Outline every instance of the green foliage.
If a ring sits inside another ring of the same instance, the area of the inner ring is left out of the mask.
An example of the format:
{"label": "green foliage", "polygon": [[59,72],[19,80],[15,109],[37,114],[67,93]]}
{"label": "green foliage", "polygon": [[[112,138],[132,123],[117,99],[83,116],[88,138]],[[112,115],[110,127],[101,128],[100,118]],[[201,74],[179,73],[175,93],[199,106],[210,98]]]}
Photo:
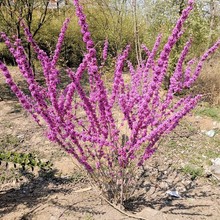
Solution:
{"label": "green foliage", "polygon": [[14,65],[15,64],[13,56],[11,55],[9,51],[5,45],[5,43],[1,43],[0,41],[0,58],[1,56],[3,60],[6,64],[10,65]]}
{"label": "green foliage", "polygon": [[212,149],[208,149],[204,154],[208,159],[212,159],[219,158],[220,156],[220,151],[217,151]]}
{"label": "green foliage", "polygon": [[74,182],[75,184],[81,182],[85,181],[85,176],[82,172],[78,171],[75,171],[70,177],[70,179],[69,177],[70,182]]}
{"label": "green foliage", "polygon": [[[11,146],[15,147],[19,145],[20,141],[18,137],[10,134],[9,134],[4,137],[0,139],[0,147],[1,149],[5,147],[6,146]],[[9,125],[10,126],[11,126],[10,122]]]}
{"label": "green foliage", "polygon": [[206,116],[211,118],[217,121],[220,121],[220,109],[216,107],[201,107],[197,109],[195,113],[198,115]]}
{"label": "green foliage", "polygon": [[41,169],[46,170],[51,169],[52,164],[48,161],[47,162],[43,162],[34,155],[31,153],[25,154],[27,153],[21,153],[6,151],[1,151],[0,154],[0,166],[4,161],[7,169],[8,166],[9,161],[10,162],[14,164],[14,168],[16,168],[18,164],[19,165],[21,166],[24,171],[28,166],[29,169],[30,167],[33,172],[35,166]]}
{"label": "green foliage", "polygon": [[[130,58],[134,62],[136,59],[134,47],[135,43],[134,34],[134,23],[131,5],[126,1],[119,2],[108,0],[89,0],[83,5],[94,41],[101,61],[101,55],[104,41],[107,37],[109,41],[109,57],[107,65],[112,65],[114,62],[113,58],[129,43],[133,48]],[[40,46],[49,54],[55,47],[58,35],[63,22],[66,17],[71,17],[71,21],[65,39],[60,58],[60,66],[66,66],[73,67],[78,65],[82,58],[82,53],[85,49],[77,23],[76,17],[72,16],[74,13],[74,7],[71,4],[58,10],[48,10],[46,18],[48,18],[38,32],[35,38]],[[170,0],[166,1],[162,0],[146,0],[137,5],[138,34],[140,43],[145,43],[150,49],[152,48],[158,33],[163,33],[162,45],[167,39],[174,24],[179,15],[182,6],[176,1]],[[201,55],[202,51],[209,46],[208,39],[210,36],[210,18],[204,10],[205,3],[197,0],[195,8],[190,17],[187,24],[187,29],[182,38],[172,52],[170,62],[170,74],[172,73],[181,50],[188,39],[192,36],[193,42],[191,52],[189,58]],[[10,36],[18,31],[16,16],[12,20],[9,15],[5,16],[6,21],[1,16],[6,15],[7,10],[2,6],[0,16],[0,31],[6,31]],[[37,7],[33,12],[33,16],[31,24],[32,31],[36,30],[43,12],[41,7]],[[8,51],[0,45],[0,54],[9,65],[14,63]],[[218,28],[212,32],[211,41],[214,42],[219,34]],[[216,25],[219,21],[216,17],[215,21]],[[22,27],[21,29],[21,37],[23,37]],[[24,10],[24,14],[27,12]],[[45,2],[42,0],[40,2]]]}
{"label": "green foliage", "polygon": [[[82,51],[84,51],[84,45],[81,39],[81,34],[78,27],[76,18],[72,18],[67,31],[63,44],[59,62],[60,66],[67,66],[72,67],[76,66],[81,62],[82,56]],[[61,10],[60,14],[57,17],[55,16],[51,19],[50,24],[46,24],[39,32],[38,36],[36,36],[36,40],[41,48],[44,49],[49,55],[55,49],[61,26],[66,17],[71,14],[74,14],[73,10],[69,11],[64,14]]]}
{"label": "green foliage", "polygon": [[190,175],[192,180],[193,180],[198,177],[203,176],[204,171],[201,167],[197,167],[194,165],[189,164],[185,165],[182,169],[182,172],[186,174],[189,174]]}

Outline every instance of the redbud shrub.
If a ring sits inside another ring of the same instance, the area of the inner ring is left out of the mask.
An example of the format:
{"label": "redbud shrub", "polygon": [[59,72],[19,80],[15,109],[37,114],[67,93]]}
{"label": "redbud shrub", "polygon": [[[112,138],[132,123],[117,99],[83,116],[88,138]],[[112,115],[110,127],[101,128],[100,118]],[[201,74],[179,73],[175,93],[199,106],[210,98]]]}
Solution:
{"label": "redbud shrub", "polygon": [[[86,50],[81,63],[75,71],[67,68],[66,73],[71,81],[63,88],[59,88],[60,76],[60,71],[57,64],[63,41],[70,19],[65,19],[53,55],[49,56],[38,46],[26,25],[22,23],[27,40],[32,46],[41,65],[45,80],[45,85],[39,84],[26,56],[21,40],[15,37],[11,40],[5,33],[1,33],[1,37],[15,59],[20,72],[27,82],[30,95],[26,95],[14,81],[5,64],[0,61],[0,69],[5,77],[7,83],[15,94],[22,105],[39,125],[47,127],[47,136],[51,141],[56,143],[72,156],[86,170],[93,181],[102,192],[103,196],[111,202],[122,205],[125,201],[131,197],[137,184],[139,171],[146,161],[151,157],[158,147],[159,140],[173,130],[182,118],[194,108],[200,99],[202,95],[186,95],[178,99],[174,95],[185,89],[190,88],[198,77],[204,62],[220,45],[220,40],[204,53],[200,60],[193,59],[185,61],[191,45],[191,38],[185,45],[175,66],[175,70],[170,78],[169,89],[165,92],[162,87],[163,82],[168,70],[170,53],[184,32],[183,25],[193,8],[194,0],[189,0],[188,5],[181,15],[161,51],[159,51],[162,35],[158,36],[151,51],[143,44],[142,48],[147,57],[136,67],[127,59],[131,49],[129,44],[116,59],[113,82],[110,90],[105,86],[103,78],[103,67],[108,57],[108,40],[104,44],[102,62],[98,62],[96,49],[90,33],[86,19],[78,0],[74,0],[75,9]],[[87,92],[82,85],[82,74],[88,75],[89,87]],[[123,77],[123,71],[124,67],[130,71],[130,81],[126,83]]]}

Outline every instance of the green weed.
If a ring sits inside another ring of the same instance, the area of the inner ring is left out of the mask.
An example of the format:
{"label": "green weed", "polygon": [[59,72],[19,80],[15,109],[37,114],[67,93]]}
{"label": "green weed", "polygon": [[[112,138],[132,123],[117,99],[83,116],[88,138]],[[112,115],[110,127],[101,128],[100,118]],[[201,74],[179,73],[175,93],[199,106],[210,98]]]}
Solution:
{"label": "green weed", "polygon": [[220,121],[220,109],[216,107],[203,107],[199,108],[194,112],[198,115],[206,116],[211,118],[217,121]]}
{"label": "green weed", "polygon": [[18,113],[22,111],[22,105],[21,107],[20,103],[17,103],[13,105],[13,110],[9,113]]}
{"label": "green weed", "polygon": [[1,166],[2,162],[5,162],[6,169],[8,167],[8,163],[12,163],[14,164],[14,168],[16,168],[18,165],[22,167],[23,170],[28,167],[32,169],[33,172],[35,166],[36,167],[37,167],[44,170],[51,169],[52,164],[48,161],[47,162],[43,162],[34,155],[30,153],[29,154],[12,152],[8,151],[1,151],[0,154],[0,164]]}
{"label": "green weed", "polygon": [[220,157],[220,151],[215,151],[210,149],[205,152],[205,156],[210,159],[216,158]]}
{"label": "green weed", "polygon": [[84,176],[82,172],[74,172],[70,178],[70,181],[76,183],[83,182],[85,179],[86,178],[85,175]]}
{"label": "green weed", "polygon": [[15,147],[19,145],[20,141],[18,137],[10,134],[8,135],[4,136],[6,137],[0,139],[0,149],[3,148],[8,147],[6,146],[11,146]]}
{"label": "green weed", "polygon": [[188,174],[190,175],[192,180],[196,179],[195,178],[203,176],[204,171],[203,168],[199,167],[196,166],[191,164],[188,164],[186,165],[181,169],[183,173]]}

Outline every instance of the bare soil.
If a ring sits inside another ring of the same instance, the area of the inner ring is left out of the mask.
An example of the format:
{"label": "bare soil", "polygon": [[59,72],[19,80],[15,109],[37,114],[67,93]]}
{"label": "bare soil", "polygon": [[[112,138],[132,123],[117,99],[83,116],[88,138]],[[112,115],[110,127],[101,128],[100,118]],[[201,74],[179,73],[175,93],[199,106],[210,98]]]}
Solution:
{"label": "bare soil", "polygon": [[[23,170],[19,168],[14,168],[12,163],[7,169],[3,163],[0,167],[0,219],[9,220],[27,220],[31,219],[36,220],[59,220],[69,219],[73,220],[77,219],[90,220],[111,220],[134,219],[119,212],[100,197],[100,193],[91,185],[85,173],[76,166],[73,159],[63,151],[56,145],[47,140],[42,129],[33,122],[30,116],[25,113],[18,103],[15,97],[11,94],[6,85],[1,82],[0,103],[0,150],[6,150],[29,153],[33,153],[43,160],[53,162],[52,170]],[[205,219],[216,220],[220,219],[220,199],[219,180],[207,171],[212,162],[210,160],[220,156],[220,137],[218,123],[209,118],[200,117],[192,115],[182,122],[178,128],[170,135],[162,141],[160,147],[153,157],[149,160],[143,170],[141,180],[133,198],[125,203],[126,213],[151,220],[170,220]],[[207,136],[200,130],[208,130],[214,127],[218,133],[212,138]],[[167,190],[177,190],[181,198],[175,198],[167,194]]]}

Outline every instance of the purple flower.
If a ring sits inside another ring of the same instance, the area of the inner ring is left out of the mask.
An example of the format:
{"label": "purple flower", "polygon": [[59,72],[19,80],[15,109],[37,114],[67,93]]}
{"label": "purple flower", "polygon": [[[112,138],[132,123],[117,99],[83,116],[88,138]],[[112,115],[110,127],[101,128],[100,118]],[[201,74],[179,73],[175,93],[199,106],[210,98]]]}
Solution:
{"label": "purple flower", "polygon": [[[174,94],[193,84],[199,75],[203,64],[207,57],[220,47],[220,40],[201,57],[194,72],[190,67],[195,63],[195,59],[189,61],[185,69],[184,63],[192,41],[187,42],[181,53],[174,72],[170,80],[170,86],[166,95],[161,88],[164,78],[167,72],[170,54],[172,49],[184,32],[182,28],[184,23],[193,7],[194,1],[190,0],[186,9],[184,9],[164,47],[159,54],[159,58],[156,58],[161,42],[162,35],[159,34],[151,51],[145,46],[141,46],[148,56],[136,68],[128,59],[130,49],[129,44],[117,58],[112,87],[110,91],[105,87],[101,73],[108,54],[108,40],[105,41],[102,55],[103,63],[99,67],[97,59],[97,54],[85,16],[78,0],[73,0],[86,50],[82,62],[76,70],[67,69],[66,72],[71,82],[63,89],[59,89],[60,73],[57,63],[70,19],[65,19],[53,55],[49,56],[38,46],[27,27],[23,24],[24,30],[27,40],[32,46],[42,67],[46,83],[45,87],[39,84],[36,79],[25,53],[21,40],[15,37],[11,41],[5,33],[0,33],[1,37],[15,58],[21,74],[27,82],[30,92],[30,96],[25,95],[13,80],[6,66],[0,60],[0,69],[4,76],[7,83],[18,98],[23,107],[33,116],[34,120],[38,123],[43,119],[47,127],[47,135],[50,140],[59,144],[64,150],[70,154],[91,174],[106,175],[118,183],[117,178],[122,176],[123,172],[129,172],[130,167],[141,166],[157,149],[157,144],[161,137],[172,131],[178,124],[180,120],[194,108],[200,99],[200,95],[194,97],[189,95],[178,99],[174,98]],[[88,74],[90,86],[86,91],[81,83],[83,74]],[[129,83],[123,79],[123,69],[127,64],[131,77]]]}

